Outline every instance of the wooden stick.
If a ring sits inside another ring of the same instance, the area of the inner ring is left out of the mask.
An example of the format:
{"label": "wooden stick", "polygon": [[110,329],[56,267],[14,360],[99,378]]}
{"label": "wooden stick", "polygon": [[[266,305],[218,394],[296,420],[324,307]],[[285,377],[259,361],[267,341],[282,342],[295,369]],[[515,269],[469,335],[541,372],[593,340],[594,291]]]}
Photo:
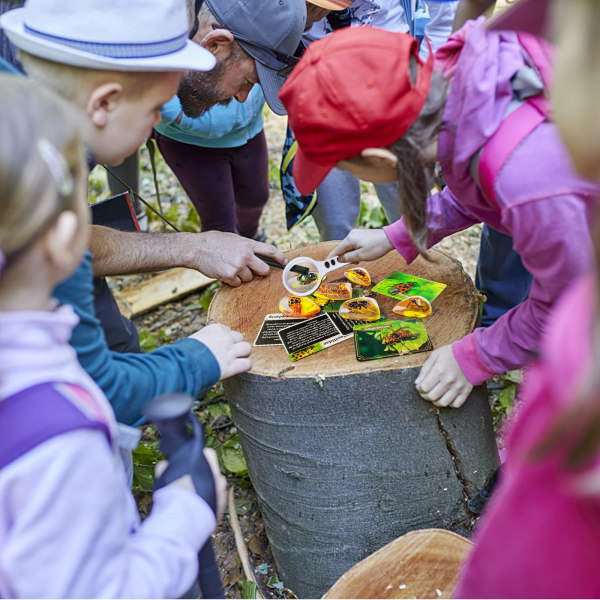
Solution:
{"label": "wooden stick", "polygon": [[251,569],[248,557],[248,551],[240,527],[235,502],[233,486],[230,486],[228,493],[228,508],[230,524],[233,531],[236,545],[236,548],[241,561],[245,577],[256,585],[256,598],[260,599],[264,599],[264,597],[260,591],[259,585]]}

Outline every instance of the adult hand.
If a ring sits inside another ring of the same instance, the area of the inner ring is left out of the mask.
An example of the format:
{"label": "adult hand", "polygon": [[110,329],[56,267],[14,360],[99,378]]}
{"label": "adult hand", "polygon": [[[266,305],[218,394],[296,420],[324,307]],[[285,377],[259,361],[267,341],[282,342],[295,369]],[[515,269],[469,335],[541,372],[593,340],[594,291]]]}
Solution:
{"label": "adult hand", "polygon": [[394,248],[383,229],[353,229],[330,253],[327,258],[338,256],[340,262],[349,262],[370,261],[381,257]]}
{"label": "adult hand", "polygon": [[243,283],[251,281],[255,275],[266,276],[270,271],[270,267],[262,260],[256,257],[255,253],[263,254],[272,258],[283,265],[287,264],[288,260],[283,253],[271,245],[242,237],[232,233],[216,231],[210,231],[205,233],[191,234],[193,243],[192,247],[187,249],[189,253],[188,266],[197,270],[210,277],[216,278],[233,287],[237,287]]}
{"label": "adult hand", "polygon": [[251,350],[251,345],[244,341],[242,334],[221,324],[212,324],[206,326],[199,331],[191,335],[190,338],[200,341],[206,345],[213,354],[219,365],[220,369],[220,380],[225,379],[236,374],[251,370],[251,362],[249,358]]}
{"label": "adult hand", "polygon": [[[209,465],[214,480],[216,501],[216,518],[218,522],[222,516],[226,505],[227,495],[227,481],[220,469],[217,456],[215,450],[211,448],[204,448],[203,453]],[[195,494],[196,492],[190,473],[180,477],[169,484],[183,488]],[[157,463],[155,469],[155,476],[158,479],[166,469],[169,462],[164,460]]]}
{"label": "adult hand", "polygon": [[445,345],[433,351],[423,366],[415,382],[416,388],[422,398],[431,402],[438,407],[451,407],[458,408],[463,405],[473,387],[464,374],[456,360],[450,345]]}

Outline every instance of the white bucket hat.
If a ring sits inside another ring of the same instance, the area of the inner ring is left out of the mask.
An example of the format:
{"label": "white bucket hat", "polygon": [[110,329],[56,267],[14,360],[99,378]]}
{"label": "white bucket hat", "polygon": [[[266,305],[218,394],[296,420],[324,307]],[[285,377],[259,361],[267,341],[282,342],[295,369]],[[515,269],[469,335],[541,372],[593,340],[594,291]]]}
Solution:
{"label": "white bucket hat", "polygon": [[31,54],[54,62],[93,69],[129,71],[211,70],[215,64],[215,58],[211,53],[188,39],[188,20],[185,0],[27,0],[24,7],[4,13],[0,18],[0,25],[16,47]]}

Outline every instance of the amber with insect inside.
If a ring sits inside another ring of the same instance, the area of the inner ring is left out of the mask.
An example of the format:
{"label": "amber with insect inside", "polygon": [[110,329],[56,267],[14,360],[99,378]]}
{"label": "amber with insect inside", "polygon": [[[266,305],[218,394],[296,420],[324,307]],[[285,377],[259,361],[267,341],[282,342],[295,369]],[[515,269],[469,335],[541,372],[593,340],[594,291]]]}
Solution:
{"label": "amber with insect inside", "polygon": [[371,285],[371,279],[369,274],[367,270],[363,268],[356,267],[344,272],[344,275],[349,281],[358,285],[367,287]]}
{"label": "amber with insect inside", "polygon": [[291,317],[301,317],[305,318],[313,316],[319,313],[322,309],[317,304],[308,298],[295,296],[286,296],[279,302],[279,308],[282,314]]}
{"label": "amber with insect inside", "polygon": [[414,318],[423,318],[431,315],[432,311],[431,303],[425,298],[420,296],[410,296],[397,303],[392,309],[394,313],[407,317]]}
{"label": "amber with insect inside", "polygon": [[380,317],[380,310],[377,302],[375,299],[368,297],[361,297],[345,301],[340,307],[339,312],[340,316],[349,320],[374,321],[378,320]]}
{"label": "amber with insect inside", "polygon": [[291,283],[291,288],[302,288],[313,283],[317,281],[319,276],[317,272],[309,272],[305,274],[299,274],[296,279],[296,280]]}
{"label": "amber with insect inside", "polygon": [[352,288],[350,283],[323,283],[314,294],[316,296],[321,296],[333,300],[344,300],[352,298]]}

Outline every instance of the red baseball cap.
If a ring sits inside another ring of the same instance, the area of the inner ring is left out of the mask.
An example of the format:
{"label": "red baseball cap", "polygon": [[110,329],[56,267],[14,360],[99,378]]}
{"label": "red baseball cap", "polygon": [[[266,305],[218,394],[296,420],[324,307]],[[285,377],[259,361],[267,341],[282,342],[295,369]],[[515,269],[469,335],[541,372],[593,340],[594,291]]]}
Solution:
{"label": "red baseball cap", "polygon": [[[298,142],[298,147],[293,166],[294,180],[299,191],[304,194],[312,193],[338,161],[353,158],[367,147],[386,147],[404,135],[421,111],[429,91],[433,64],[432,52],[426,64],[418,57],[419,47],[417,40],[405,33],[396,33],[368,26],[360,26],[338,30],[311,44],[282,87],[279,96],[287,110],[290,126]],[[412,83],[409,68],[412,56],[416,67],[416,80]]]}

